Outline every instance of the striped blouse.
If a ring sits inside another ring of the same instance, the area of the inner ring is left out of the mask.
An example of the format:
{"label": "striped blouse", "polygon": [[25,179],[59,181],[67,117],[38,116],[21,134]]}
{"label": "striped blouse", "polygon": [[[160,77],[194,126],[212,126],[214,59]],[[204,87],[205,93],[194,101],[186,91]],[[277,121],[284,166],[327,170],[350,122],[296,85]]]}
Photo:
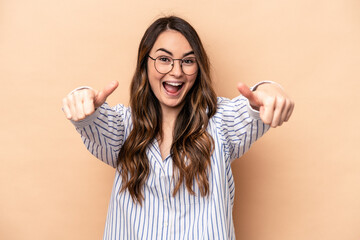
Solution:
{"label": "striped blouse", "polygon": [[[184,184],[174,197],[172,194],[174,186],[173,175],[173,163],[170,155],[162,161],[158,143],[155,139],[148,147],[147,152],[150,168],[150,174],[143,187],[144,200],[141,206],[133,202],[128,190],[119,194],[122,179],[117,170],[114,181],[106,221],[103,239],[201,239],[235,239],[235,234],[232,213],[234,201],[234,181],[230,163],[244,154],[256,140],[270,128],[261,121],[258,111],[252,110],[246,98],[239,96],[231,100],[218,97],[218,106],[216,114],[211,118],[207,129],[214,140],[215,148],[211,158],[211,169],[209,175],[209,186],[210,194],[202,198],[195,180],[193,186],[196,196],[189,194]],[[122,105],[118,105],[112,108],[105,103],[92,115],[81,121],[73,122],[87,149],[95,156],[107,164],[116,167],[116,162],[120,149],[132,128],[131,109]]]}

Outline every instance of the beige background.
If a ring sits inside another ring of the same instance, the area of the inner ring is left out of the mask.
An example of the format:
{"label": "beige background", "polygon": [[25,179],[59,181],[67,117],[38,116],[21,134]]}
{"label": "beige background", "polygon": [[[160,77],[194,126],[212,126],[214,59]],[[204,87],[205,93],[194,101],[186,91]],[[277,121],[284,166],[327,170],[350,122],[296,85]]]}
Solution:
{"label": "beige background", "polygon": [[242,81],[250,85],[266,78],[281,83],[296,102],[295,112],[290,122],[279,128],[273,129],[253,146],[247,154],[233,165],[236,182],[236,198],[234,216],[237,238],[247,240],[360,240],[360,167],[359,142],[360,36],[360,0],[330,0],[324,1],[302,0],[289,1],[281,0],[219,0],[147,1],[53,0],[0,0],[0,111],[2,116],[0,120],[0,239],[100,239],[102,235],[113,178],[114,170],[96,159],[87,152],[74,128],[65,118],[61,110],[61,98],[78,85],[89,85],[99,89],[112,80],[120,80],[120,87],[107,101],[112,105],[120,102],[127,105],[129,84],[134,68],[138,43],[147,26],[159,16],[174,13],[189,20],[198,31],[211,58],[217,93],[222,96],[233,97],[237,95],[236,82]]}

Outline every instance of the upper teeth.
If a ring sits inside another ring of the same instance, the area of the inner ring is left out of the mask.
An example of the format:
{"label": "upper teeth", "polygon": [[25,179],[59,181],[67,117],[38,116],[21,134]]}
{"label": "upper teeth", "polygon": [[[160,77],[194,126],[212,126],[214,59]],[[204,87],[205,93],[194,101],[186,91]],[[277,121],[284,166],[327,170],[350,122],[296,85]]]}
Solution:
{"label": "upper teeth", "polygon": [[172,86],[179,86],[183,84],[181,83],[168,82],[166,83]]}

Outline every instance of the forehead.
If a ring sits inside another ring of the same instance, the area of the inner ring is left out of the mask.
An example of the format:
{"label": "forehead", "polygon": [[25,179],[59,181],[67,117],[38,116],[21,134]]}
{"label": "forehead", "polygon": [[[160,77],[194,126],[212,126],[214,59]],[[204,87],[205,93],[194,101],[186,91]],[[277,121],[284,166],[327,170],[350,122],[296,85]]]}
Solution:
{"label": "forehead", "polygon": [[160,49],[162,48],[167,50],[171,52],[174,56],[177,55],[181,55],[187,52],[189,52],[193,50],[186,38],[179,32],[174,30],[166,30],[160,34],[155,42],[151,52],[154,53]]}

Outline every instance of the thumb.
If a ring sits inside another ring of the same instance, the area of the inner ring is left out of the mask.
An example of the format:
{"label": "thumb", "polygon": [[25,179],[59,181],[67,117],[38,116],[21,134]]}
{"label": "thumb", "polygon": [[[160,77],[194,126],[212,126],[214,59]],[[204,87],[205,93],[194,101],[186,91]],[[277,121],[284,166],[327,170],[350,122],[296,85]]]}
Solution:
{"label": "thumb", "polygon": [[113,81],[106,86],[100,91],[96,94],[94,103],[95,107],[96,108],[100,107],[106,100],[109,95],[113,93],[116,88],[117,88],[119,83],[117,81]]}
{"label": "thumb", "polygon": [[251,91],[249,87],[243,83],[239,82],[237,86],[238,90],[243,96],[249,100],[251,106],[257,109],[259,109],[263,104],[261,102],[254,93],[255,92]]}

